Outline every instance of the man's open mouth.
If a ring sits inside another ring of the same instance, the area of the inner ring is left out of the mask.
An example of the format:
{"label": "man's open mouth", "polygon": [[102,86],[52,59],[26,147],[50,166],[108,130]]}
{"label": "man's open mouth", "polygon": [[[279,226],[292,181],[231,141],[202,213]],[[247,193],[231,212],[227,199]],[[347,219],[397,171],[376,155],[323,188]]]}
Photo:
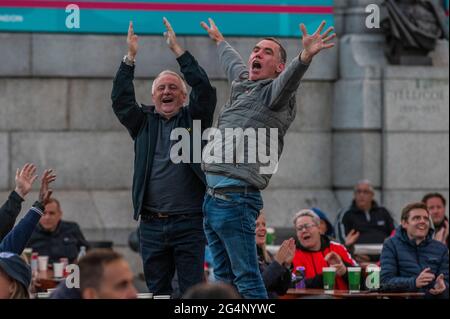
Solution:
{"label": "man's open mouth", "polygon": [[310,239],[311,237],[311,235],[306,235],[302,236],[302,239],[305,240],[305,241]]}
{"label": "man's open mouth", "polygon": [[166,104],[167,103],[171,103],[175,100],[171,97],[165,97],[167,98],[163,98],[162,101],[162,102]]}
{"label": "man's open mouth", "polygon": [[252,65],[252,69],[255,70],[260,70],[262,67],[261,63],[259,61],[255,60],[256,61],[253,61]]}

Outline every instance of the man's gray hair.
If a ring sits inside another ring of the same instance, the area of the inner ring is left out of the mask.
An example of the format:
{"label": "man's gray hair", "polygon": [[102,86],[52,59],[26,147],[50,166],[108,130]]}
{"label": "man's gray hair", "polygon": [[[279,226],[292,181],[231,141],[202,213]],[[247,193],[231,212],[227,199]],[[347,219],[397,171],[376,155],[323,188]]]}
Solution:
{"label": "man's gray hair", "polygon": [[368,185],[370,190],[374,193],[374,189],[373,185],[371,181],[367,179],[362,179],[364,180],[359,180],[354,187],[354,191],[356,192],[359,185]]}
{"label": "man's gray hair", "polygon": [[303,209],[296,213],[296,214],[293,219],[293,223],[295,227],[296,225],[296,223],[299,218],[307,216],[307,217],[311,217],[313,221],[317,226],[320,225],[320,219],[318,215],[311,210],[309,209]]}
{"label": "man's gray hair", "polygon": [[185,82],[183,78],[177,73],[173,71],[169,70],[165,70],[160,73],[157,76],[154,80],[152,84],[152,94],[154,94],[156,89],[156,83],[159,78],[165,75],[172,75],[176,77],[180,80],[182,86],[182,90],[186,95],[187,93],[187,87]]}

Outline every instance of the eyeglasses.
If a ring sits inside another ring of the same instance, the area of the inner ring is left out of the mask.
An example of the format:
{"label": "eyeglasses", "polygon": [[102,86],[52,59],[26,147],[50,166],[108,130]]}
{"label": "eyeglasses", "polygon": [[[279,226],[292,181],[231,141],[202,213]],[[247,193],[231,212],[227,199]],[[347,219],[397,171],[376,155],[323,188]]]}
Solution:
{"label": "eyeglasses", "polygon": [[308,230],[313,227],[317,225],[314,224],[304,224],[299,226],[295,229],[299,232],[302,232],[304,230]]}

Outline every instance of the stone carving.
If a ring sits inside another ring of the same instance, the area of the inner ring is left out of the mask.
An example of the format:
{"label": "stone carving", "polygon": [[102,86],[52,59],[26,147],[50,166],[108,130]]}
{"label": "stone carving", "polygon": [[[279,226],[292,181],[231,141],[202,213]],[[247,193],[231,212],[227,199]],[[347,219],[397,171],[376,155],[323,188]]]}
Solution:
{"label": "stone carving", "polygon": [[385,5],[384,18],[381,25],[386,37],[387,44],[386,53],[388,59],[391,64],[416,65],[431,65],[431,58],[427,56],[430,51],[434,50],[437,40],[444,38],[448,40],[448,27],[446,23],[445,11],[443,5],[438,4],[432,0],[385,0],[383,4]]}

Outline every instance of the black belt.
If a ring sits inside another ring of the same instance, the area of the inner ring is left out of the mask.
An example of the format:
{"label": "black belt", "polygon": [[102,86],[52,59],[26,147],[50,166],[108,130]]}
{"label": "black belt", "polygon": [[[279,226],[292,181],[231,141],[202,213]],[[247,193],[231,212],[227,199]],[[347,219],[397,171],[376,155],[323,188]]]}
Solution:
{"label": "black belt", "polygon": [[176,217],[187,217],[196,216],[203,217],[203,213],[161,213],[146,211],[144,210],[141,214],[141,219],[142,221],[146,221],[154,219],[166,219]]}
{"label": "black belt", "polygon": [[[245,194],[250,193],[260,192],[261,191],[257,188],[253,186],[234,186],[232,187],[228,187],[214,188],[208,187],[206,191],[207,194],[213,197],[215,197],[219,198],[226,197],[225,194],[230,193],[241,193]],[[224,198],[223,198],[223,199],[228,200]]]}

